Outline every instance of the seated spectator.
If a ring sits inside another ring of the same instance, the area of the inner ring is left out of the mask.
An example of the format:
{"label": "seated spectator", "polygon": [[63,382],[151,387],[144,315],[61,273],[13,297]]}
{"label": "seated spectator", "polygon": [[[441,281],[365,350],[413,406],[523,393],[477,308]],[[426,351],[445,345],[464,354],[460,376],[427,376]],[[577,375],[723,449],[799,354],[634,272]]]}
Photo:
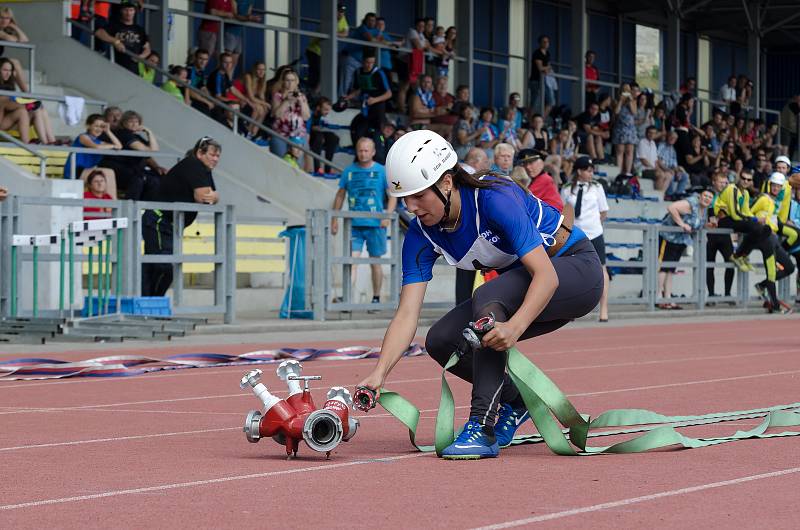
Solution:
{"label": "seated spectator", "polygon": [[656,174],[658,154],[658,149],[655,140],[656,130],[653,126],[647,128],[645,137],[639,140],[636,152],[636,161],[635,166],[643,178],[647,178],[656,181]]}
{"label": "seated spectator", "polygon": [[[326,119],[332,109],[331,101],[325,97],[321,97],[317,102],[313,113],[311,117],[311,127],[309,143],[311,151],[319,155],[324,151],[325,157],[328,161],[332,161],[337,149],[339,145],[339,136],[329,128]],[[321,173],[321,163],[315,159],[313,163],[314,173]],[[326,165],[325,172],[329,173],[333,172],[331,167]]]}
{"label": "seated spectator", "polygon": [[450,113],[461,118],[461,109],[465,106],[472,108],[472,117],[473,119],[477,118],[477,110],[470,101],[470,88],[466,85],[461,85],[457,87],[454,101]]}
{"label": "seated spectator", "polygon": [[[274,136],[270,139],[270,149],[276,156],[283,157],[288,148],[286,138],[299,138],[307,142],[308,135],[305,123],[311,115],[306,95],[299,91],[299,76],[293,69],[285,69],[282,74],[279,86],[273,96],[272,105],[273,129],[282,135],[282,139]],[[304,161],[306,171],[310,172],[313,167],[309,159]]]}
{"label": "seated spectator", "polygon": [[678,134],[674,131],[670,131],[667,136],[667,140],[658,145],[657,152],[657,156],[655,174],[655,182],[654,186],[656,190],[665,191],[665,199],[680,197],[684,195],[689,185],[689,176],[682,167],[678,165],[677,153],[674,146],[678,138]]}
{"label": "seated spectator", "polygon": [[[33,124],[39,139],[41,143],[51,145],[57,143],[53,130],[48,113],[40,101],[13,96],[6,99],[5,107],[12,112],[18,108],[24,109],[29,114],[29,122]],[[10,91],[18,90],[13,62],[7,58],[0,58],[0,89]]]}
{"label": "seated spectator", "polygon": [[454,126],[452,132],[452,145],[460,160],[464,160],[468,152],[472,149],[476,142],[486,131],[487,125],[477,130],[473,124],[472,115],[473,111],[471,106],[464,105],[459,108],[461,113],[458,120]]}
{"label": "seated spectator", "polygon": [[509,115],[509,111],[513,109],[513,122],[515,130],[519,131],[523,125],[523,112],[521,108],[521,98],[520,94],[516,92],[512,92],[509,96],[508,105],[503,111],[503,115],[505,116]]}
{"label": "seated spectator", "polygon": [[99,171],[104,175],[104,189],[110,194],[112,198],[116,198],[117,194],[116,178],[115,173],[112,169],[98,167],[103,158],[102,151],[107,150],[117,150],[122,149],[122,145],[110,128],[108,124],[100,114],[91,114],[86,121],[86,132],[77,136],[71,146],[87,149],[98,149],[98,154],[77,153],[70,157],[64,167],[64,179],[71,179],[73,160],[75,167],[75,175],[88,184],[88,176]]}
{"label": "seated spectator", "polygon": [[301,148],[305,143],[304,139],[300,138],[290,138],[290,142],[287,151],[283,156],[283,160],[292,167],[296,169],[301,170],[299,163],[303,156],[303,152]]}
{"label": "seated spectator", "polygon": [[489,171],[491,164],[484,150],[473,146],[467,153],[461,165],[468,173],[472,174]]}
{"label": "seated spectator", "polygon": [[246,93],[247,91],[243,81],[234,77],[235,68],[234,55],[224,51],[220,56],[220,67],[214,71],[210,77],[209,88],[211,94],[217,99],[238,105],[241,112],[255,121],[257,123],[248,123],[242,120],[241,129],[248,138],[254,138],[261,132],[257,124],[261,124],[265,117],[264,106],[249,98]]}
{"label": "seated spectator", "polygon": [[711,184],[708,174],[710,168],[712,168],[710,154],[706,147],[702,145],[702,138],[698,135],[693,135],[691,141],[691,147],[685,158],[686,162],[685,168],[689,174],[691,185],[707,187]]}
{"label": "seated spectator", "polygon": [[505,143],[511,145],[514,149],[516,151],[522,148],[522,142],[518,136],[518,131],[514,125],[514,109],[508,108],[504,117],[504,119],[499,120],[497,127],[500,139]]}
{"label": "seated spectator", "polygon": [[392,120],[387,120],[383,125],[380,132],[375,134],[372,139],[375,144],[376,152],[374,160],[381,165],[385,165],[386,156],[388,155],[389,150],[395,142],[397,129],[396,125]]}
{"label": "seated spectator", "polygon": [[244,74],[244,81],[245,93],[250,101],[254,103],[256,108],[264,115],[265,119],[269,118],[271,107],[270,100],[267,96],[267,89],[266,66],[264,62],[258,60],[252,67],[250,71]]}
{"label": "seated spectator", "polygon": [[24,105],[20,105],[7,96],[0,96],[0,130],[7,131],[14,129],[18,130],[20,140],[24,143],[30,143],[30,119],[28,111]]}
{"label": "seated spectator", "polygon": [[[569,128],[564,128],[559,133],[558,137],[551,140],[550,145],[550,153],[560,156],[561,162],[560,171],[566,175],[571,175],[573,165],[577,157],[577,148],[574,140],[570,132]],[[564,181],[563,177],[561,180]]]}
{"label": "seated spectator", "polygon": [[[94,169],[86,178],[86,187],[83,198],[97,200],[97,199],[108,200],[113,200],[113,198],[107,191],[106,178],[104,172],[100,169]],[[111,208],[92,207],[86,206],[84,209],[84,220],[89,220],[107,218],[111,216],[112,212]],[[106,215],[98,216],[92,214],[102,213]]]}
{"label": "seated spectator", "polygon": [[129,0],[123,0],[120,5],[120,18],[112,21],[105,27],[100,28],[95,31],[95,36],[102,41],[111,44],[117,52],[113,55],[115,63],[138,75],[138,64],[135,60],[125,53],[126,51],[143,59],[149,56],[151,52],[149,40],[144,28],[136,24],[135,20],[138,4]]}
{"label": "seated spectator", "polygon": [[370,137],[379,130],[386,119],[386,102],[392,98],[392,92],[385,71],[377,66],[375,56],[370,51],[364,53],[363,60],[361,67],[356,73],[352,89],[343,98],[348,101],[356,99],[360,101],[361,112],[354,117],[351,124],[352,141],[354,145],[360,137]]}
{"label": "seated spectator", "polygon": [[[188,89],[184,86],[180,85],[173,79],[167,79],[162,85],[161,89],[173,96],[179,101],[186,104],[190,104],[191,101]],[[184,83],[188,83],[187,70],[184,66],[178,65],[172,65],[169,70],[169,74],[177,78]]]}
{"label": "seated spectator", "polygon": [[731,105],[736,101],[736,84],[737,80],[736,76],[731,75],[728,79],[727,83],[720,88],[719,98],[723,101],[725,105],[723,109],[727,111],[731,109]]}
{"label": "seated spectator", "polygon": [[448,92],[448,77],[439,77],[436,81],[436,86],[433,95],[437,115],[431,119],[431,123],[446,125],[450,131],[458,120],[459,116],[452,113],[451,111],[455,102],[455,97]]}
{"label": "seated spectator", "polygon": [[555,182],[552,177],[544,171],[544,161],[541,154],[531,149],[526,149],[519,152],[517,164],[525,170],[530,181],[528,188],[533,195],[561,211],[563,208],[563,202],[559,193]]}
{"label": "seated spectator", "polygon": [[[114,170],[116,177],[118,189],[124,190],[126,200],[141,200],[145,191],[145,185],[149,189],[158,188],[158,175],[166,175],[166,169],[162,167],[152,158],[118,156],[114,157],[105,156],[100,163],[100,167],[108,168]],[[124,150],[151,151],[159,151],[160,148],[156,137],[151,130],[143,125],[141,116],[137,112],[128,110],[124,113],[120,121],[121,127],[114,132]],[[153,170],[148,173],[147,168]]]}
{"label": "seated spectator", "polygon": [[544,119],[542,115],[537,113],[532,115],[530,129],[532,136],[533,144],[530,148],[541,153],[547,152],[549,147],[549,135],[544,125]]}
{"label": "seated spectator", "polygon": [[494,164],[491,168],[493,172],[501,174],[501,175],[510,176],[513,166],[515,150],[511,144],[502,142],[504,143],[498,143],[494,148],[494,154],[493,156]]}
{"label": "seated spectator", "polygon": [[602,128],[600,122],[599,103],[591,103],[586,111],[579,115],[577,119],[578,130],[577,134],[580,139],[582,144],[586,146],[586,151],[592,159],[603,159],[605,155],[604,140],[608,140],[610,136],[610,132],[606,129]]}
{"label": "seated spectator", "polygon": [[[0,41],[23,43],[29,43],[29,38],[15,20],[11,8],[4,7],[0,9]],[[19,60],[14,58],[9,58],[13,65],[15,82],[22,92],[28,92],[29,89],[26,75]],[[4,52],[4,48],[0,44],[0,55]]]}
{"label": "seated spectator", "polygon": [[[692,233],[697,231],[707,223],[708,215],[708,209],[712,202],[714,195],[711,189],[705,189],[699,194],[694,194],[687,198],[669,204],[667,208],[667,214],[662,221],[662,225],[681,228],[684,232],[659,232],[659,263],[680,261],[682,255],[687,246],[693,245]],[[658,275],[659,293],[663,298],[668,299],[672,297],[672,278],[676,270],[674,266],[661,267]],[[661,309],[683,309],[675,303],[667,302],[656,305]]]}
{"label": "seated spectator", "polygon": [[481,132],[476,145],[486,151],[488,156],[493,156],[493,149],[501,141],[499,137],[499,132],[493,123],[494,117],[494,110],[490,107],[485,107],[481,109],[479,119],[475,129]]}
{"label": "seated spectator", "polygon": [[[613,102],[610,95],[606,94],[605,95],[601,94],[599,98],[599,117],[600,115],[599,125],[600,129],[605,132],[611,133],[611,127],[616,117],[616,115],[613,108],[612,109]],[[598,155],[602,154],[604,157],[606,153],[599,153]],[[606,158],[610,161],[609,157]]]}
{"label": "seated spectator", "polygon": [[103,115],[103,120],[107,123],[110,130],[117,130],[120,126],[120,122],[123,112],[119,107],[115,106],[109,106],[104,110]]}
{"label": "seated spectator", "polygon": [[666,140],[667,134],[667,129],[666,108],[662,101],[655,107],[653,115],[653,126],[656,128],[657,132],[655,140],[658,142],[662,142]]}
{"label": "seated spectator", "polygon": [[409,116],[412,129],[430,129],[448,139],[451,127],[441,123],[432,123],[433,118],[444,114],[448,111],[437,109],[433,94],[433,84],[431,76],[426,74],[419,78],[418,87],[411,97]]}
{"label": "seated spectator", "polygon": [[151,51],[149,55],[146,57],[146,61],[138,63],[138,75],[146,81],[155,85],[156,68],[160,63],[160,56],[156,51]]}
{"label": "seated spectator", "polygon": [[209,51],[203,48],[198,48],[194,53],[192,57],[192,63],[187,66],[189,86],[195,90],[189,90],[188,93],[191,100],[191,106],[211,118],[215,107],[214,103],[209,98],[208,77],[205,71],[209,61]]}

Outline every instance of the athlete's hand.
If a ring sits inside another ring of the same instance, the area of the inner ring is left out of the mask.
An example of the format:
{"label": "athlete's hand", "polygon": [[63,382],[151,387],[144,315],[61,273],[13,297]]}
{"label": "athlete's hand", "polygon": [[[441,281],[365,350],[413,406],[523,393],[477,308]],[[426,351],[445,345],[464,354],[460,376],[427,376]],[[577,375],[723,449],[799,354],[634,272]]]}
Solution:
{"label": "athlete's hand", "polygon": [[366,387],[376,391],[376,400],[380,395],[380,390],[384,382],[385,376],[376,369],[360,382],[356,386],[356,388],[361,387]]}
{"label": "athlete's hand", "polygon": [[514,346],[521,335],[523,331],[517,331],[514,326],[507,322],[495,322],[494,328],[485,335],[482,340],[482,345],[498,351],[504,351],[509,349]]}

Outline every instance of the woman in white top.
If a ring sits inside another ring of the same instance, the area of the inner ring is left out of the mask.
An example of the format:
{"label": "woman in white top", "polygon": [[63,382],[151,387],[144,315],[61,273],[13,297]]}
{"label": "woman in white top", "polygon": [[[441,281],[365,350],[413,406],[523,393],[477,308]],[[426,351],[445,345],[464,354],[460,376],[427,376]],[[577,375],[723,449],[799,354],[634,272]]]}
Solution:
{"label": "woman in white top", "polygon": [[600,303],[600,309],[599,322],[608,322],[608,295],[609,277],[605,266],[606,262],[606,256],[603,232],[603,223],[606,219],[609,208],[603,186],[593,181],[593,161],[587,156],[581,156],[574,163],[574,173],[571,184],[562,188],[562,198],[566,206],[567,202],[572,205],[575,211],[575,223],[586,235],[594,246],[603,266],[604,282],[604,287]]}

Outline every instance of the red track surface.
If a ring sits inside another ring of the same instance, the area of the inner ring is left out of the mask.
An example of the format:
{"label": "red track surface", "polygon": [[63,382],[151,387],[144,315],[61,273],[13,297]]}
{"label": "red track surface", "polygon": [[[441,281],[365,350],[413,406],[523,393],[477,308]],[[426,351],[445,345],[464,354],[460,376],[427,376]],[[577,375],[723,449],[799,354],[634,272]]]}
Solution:
{"label": "red track surface", "polygon": [[[374,527],[389,528],[512,526],[617,528],[640,526],[797,528],[797,492],[800,487],[800,438],[744,441],[704,449],[574,458],[553,456],[543,444],[506,449],[495,461],[448,462],[412,451],[403,426],[379,408],[364,417],[356,438],[339,446],[329,462],[301,444],[299,459],[286,462],[282,448],[268,440],[249,445],[240,431],[246,412],[259,404],[253,395],[239,390],[238,381],[247,368],[231,367],[165,372],[130,378],[1,383],[0,388],[0,528],[177,528],[253,527],[258,528]],[[799,402],[800,349],[797,345],[797,319],[768,321],[567,330],[522,345],[522,350],[560,385],[581,412],[595,415],[609,408],[650,408],[666,414],[696,414]],[[438,396],[439,368],[427,357],[402,360],[386,385],[404,394],[423,410],[422,432],[430,439]],[[319,404],[325,388],[335,385],[353,386],[371,367],[374,361],[307,362],[304,373],[325,376],[315,393]],[[727,434],[755,422],[689,428],[688,434]],[[453,386],[461,416],[467,412],[469,387],[454,379]],[[241,352],[287,344],[206,347],[205,351]],[[268,365],[264,380],[274,390],[284,390]],[[157,347],[159,355],[199,349]],[[74,359],[88,357],[79,352],[51,356]]]}

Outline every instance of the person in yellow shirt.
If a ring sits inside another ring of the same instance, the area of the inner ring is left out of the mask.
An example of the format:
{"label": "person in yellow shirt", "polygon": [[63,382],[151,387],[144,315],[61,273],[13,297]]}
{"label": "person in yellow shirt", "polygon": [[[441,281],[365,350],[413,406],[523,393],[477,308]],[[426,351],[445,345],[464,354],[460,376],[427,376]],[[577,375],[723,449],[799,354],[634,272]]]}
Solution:
{"label": "person in yellow shirt", "polygon": [[[788,252],[782,245],[782,233],[784,226],[797,240],[797,231],[781,222],[782,210],[785,209],[784,221],[787,221],[790,202],[791,188],[786,182],[786,177],[782,173],[774,172],[768,180],[767,187],[768,192],[759,194],[753,200],[751,206],[751,212],[768,226],[771,230],[770,241],[777,265],[775,281],[778,281],[792,274],[795,269]],[[756,284],[757,290],[766,303],[773,303],[767,295],[768,279]]]}
{"label": "person in yellow shirt", "polygon": [[750,252],[757,248],[761,251],[767,276],[764,288],[768,295],[768,309],[770,313],[780,307],[775,287],[776,271],[776,265],[774,251],[774,244],[769,240],[772,233],[770,227],[766,225],[766,218],[754,216],[750,208],[750,192],[753,188],[753,175],[751,170],[743,170],[739,180],[736,185],[730,184],[722,191],[714,201],[714,214],[718,219],[718,228],[730,228],[743,236],[731,259],[742,272],[751,272],[753,268],[747,258]]}

